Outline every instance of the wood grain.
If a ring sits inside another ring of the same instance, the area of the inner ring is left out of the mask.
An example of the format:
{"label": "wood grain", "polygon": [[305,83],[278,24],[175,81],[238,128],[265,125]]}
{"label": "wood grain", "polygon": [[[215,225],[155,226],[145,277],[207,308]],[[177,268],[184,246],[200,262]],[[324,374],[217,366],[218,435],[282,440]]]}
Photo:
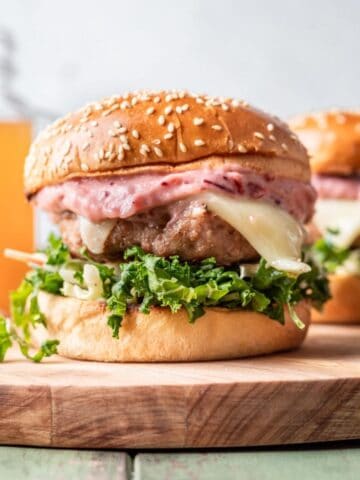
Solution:
{"label": "wood grain", "polygon": [[57,357],[38,365],[24,361],[14,352],[11,361],[0,365],[0,443],[79,448],[185,448],[289,444],[360,438],[360,326],[336,326],[314,325],[304,346],[298,351],[244,360],[178,364],[105,364],[67,360]]}

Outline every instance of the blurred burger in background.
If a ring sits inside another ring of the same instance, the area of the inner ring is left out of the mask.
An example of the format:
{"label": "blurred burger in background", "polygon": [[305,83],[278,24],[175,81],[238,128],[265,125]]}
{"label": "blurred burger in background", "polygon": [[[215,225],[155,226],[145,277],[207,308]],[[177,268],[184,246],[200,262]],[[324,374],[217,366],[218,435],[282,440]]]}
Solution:
{"label": "blurred burger in background", "polygon": [[330,280],[332,299],[326,303],[322,312],[314,312],[313,319],[317,321],[334,322],[360,322],[360,316],[360,126],[360,112],[338,111],[334,110],[296,117],[290,121],[290,126],[309,151],[312,174],[312,183],[317,191],[318,197],[315,214],[309,229],[317,250],[318,258],[330,273]]}
{"label": "blurred burger in background", "polygon": [[60,341],[58,352],[69,357],[106,361],[182,361],[237,357],[267,353],[296,347],[303,341],[310,318],[310,302],[320,306],[328,296],[326,280],[303,254],[304,226],[312,217],[315,197],[306,150],[283,122],[250,106],[242,101],[172,90],[157,92],[135,92],[93,103],[59,120],[41,133],[32,146],[25,167],[25,190],[30,203],[48,213],[61,232],[61,238],[51,237],[45,252],[28,255],[11,251],[7,255],[27,262],[34,267],[12,298],[14,320],[17,325],[36,327],[34,335],[51,335]]}

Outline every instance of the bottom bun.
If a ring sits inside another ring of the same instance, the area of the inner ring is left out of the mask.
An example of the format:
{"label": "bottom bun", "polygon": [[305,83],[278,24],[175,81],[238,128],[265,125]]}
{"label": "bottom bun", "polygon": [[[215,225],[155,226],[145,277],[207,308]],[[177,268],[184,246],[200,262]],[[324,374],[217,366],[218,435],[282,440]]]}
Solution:
{"label": "bottom bun", "polygon": [[86,301],[40,292],[38,299],[40,308],[47,320],[47,331],[42,327],[35,329],[35,342],[39,343],[47,337],[60,339],[59,354],[71,358],[111,362],[157,362],[192,361],[236,358],[270,353],[298,347],[304,340],[310,320],[310,308],[306,302],[299,303],[296,307],[297,314],[307,326],[302,330],[297,328],[287,314],[284,326],[264,315],[249,311],[214,308],[207,309],[205,315],[196,320],[194,324],[189,323],[185,309],[173,314],[167,308],[153,307],[149,314],[144,314],[135,309],[126,314],[119,332],[119,339],[113,338],[111,329],[107,324],[108,313],[104,302],[96,301]]}
{"label": "bottom bun", "polygon": [[330,285],[330,289],[332,297],[324,306],[321,312],[314,310],[312,313],[312,319],[314,322],[333,323],[360,323],[360,276],[354,275],[329,275]]}

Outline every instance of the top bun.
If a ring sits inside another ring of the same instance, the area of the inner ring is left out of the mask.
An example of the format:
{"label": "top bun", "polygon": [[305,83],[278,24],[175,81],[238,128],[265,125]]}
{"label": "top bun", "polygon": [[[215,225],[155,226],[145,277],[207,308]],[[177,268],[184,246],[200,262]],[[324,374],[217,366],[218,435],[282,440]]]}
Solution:
{"label": "top bun", "polygon": [[312,171],[319,174],[334,174],[347,175],[358,174],[360,171],[360,112],[352,111],[330,111],[310,114],[293,118],[289,122],[290,127],[298,134],[300,139],[309,151]]}
{"label": "top bun", "polygon": [[29,196],[45,186],[58,183],[70,178],[99,175],[122,174],[135,166],[137,171],[156,165],[175,165],[215,156],[233,156],[241,161],[245,157],[255,154],[268,159],[281,157],[291,162],[286,171],[297,170],[301,179],[307,180],[309,169],[306,150],[285,124],[278,119],[248,106],[245,102],[226,98],[192,94],[188,92],[171,90],[158,92],[138,92],[115,96],[88,105],[78,111],[58,120],[39,135],[32,145],[25,164],[25,191]]}

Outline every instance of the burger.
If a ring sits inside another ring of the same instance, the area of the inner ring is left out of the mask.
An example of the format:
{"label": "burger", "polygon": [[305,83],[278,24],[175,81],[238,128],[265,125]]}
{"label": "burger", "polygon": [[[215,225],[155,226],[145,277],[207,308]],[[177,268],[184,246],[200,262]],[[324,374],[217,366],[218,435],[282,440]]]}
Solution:
{"label": "burger", "polygon": [[298,135],[309,151],[311,158],[312,182],[318,193],[316,212],[310,226],[311,235],[316,244],[319,258],[330,273],[330,283],[332,298],[325,306],[322,312],[314,312],[314,320],[325,322],[343,322],[348,323],[360,321],[360,179],[360,112],[338,111],[328,111],[297,117],[290,121],[291,127]]}
{"label": "burger", "polygon": [[36,207],[48,213],[60,232],[60,238],[52,235],[46,250],[31,255],[12,251],[6,253],[14,258],[27,261],[33,268],[12,297],[12,309],[15,326],[26,327],[37,344],[48,337],[57,339],[57,351],[66,357],[102,361],[191,361],[243,357],[290,349],[299,346],[304,339],[310,319],[310,302],[320,305],[327,297],[326,281],[320,271],[308,263],[302,252],[305,225],[312,216],[315,197],[306,150],[285,124],[241,101],[173,90],[157,92],[134,92],[93,103],[57,121],[40,134],[33,144],[25,163],[25,190],[28,200]]}

